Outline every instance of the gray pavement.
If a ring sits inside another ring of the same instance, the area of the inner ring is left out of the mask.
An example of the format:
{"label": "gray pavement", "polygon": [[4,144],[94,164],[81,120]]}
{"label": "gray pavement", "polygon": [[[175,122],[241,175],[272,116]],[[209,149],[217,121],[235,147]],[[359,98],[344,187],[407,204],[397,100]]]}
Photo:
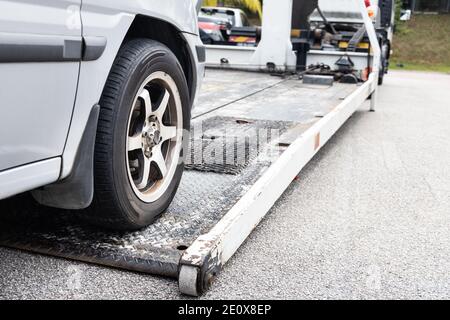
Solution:
{"label": "gray pavement", "polygon": [[[277,299],[401,299],[450,298],[450,75],[396,71],[387,76],[379,96],[378,112],[368,114],[367,107],[361,108],[300,174],[283,196],[222,272],[210,291],[204,298],[213,299],[241,298],[246,299],[272,298]],[[55,298],[106,299],[180,299],[175,281],[0,248],[0,299],[51,299]]]}

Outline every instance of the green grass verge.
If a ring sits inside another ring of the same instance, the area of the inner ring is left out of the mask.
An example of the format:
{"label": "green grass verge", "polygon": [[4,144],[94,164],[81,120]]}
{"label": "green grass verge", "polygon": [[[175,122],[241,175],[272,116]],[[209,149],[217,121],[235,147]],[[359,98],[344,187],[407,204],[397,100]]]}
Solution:
{"label": "green grass verge", "polygon": [[[450,73],[450,15],[414,15],[411,21],[401,23],[398,27],[397,32],[394,38],[394,43],[393,47],[394,53],[391,60],[391,65],[393,69],[397,69],[441,72]],[[403,68],[398,66],[403,64]]]}
{"label": "green grass verge", "polygon": [[430,65],[416,64],[410,63],[401,65],[400,67],[401,63],[400,62],[392,61],[391,64],[390,69],[393,70],[397,70],[418,71],[429,71],[433,72],[446,73],[450,74],[450,65]]}

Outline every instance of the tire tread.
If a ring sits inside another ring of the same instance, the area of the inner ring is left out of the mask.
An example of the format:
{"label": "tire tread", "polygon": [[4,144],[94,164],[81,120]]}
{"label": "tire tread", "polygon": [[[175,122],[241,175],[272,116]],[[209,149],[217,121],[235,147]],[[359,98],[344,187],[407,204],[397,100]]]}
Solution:
{"label": "tire tread", "polygon": [[160,43],[149,39],[134,39],[124,44],[120,50],[116,58],[104,88],[100,102],[100,113],[99,117],[94,158],[95,158],[95,182],[94,199],[92,205],[88,208],[85,216],[90,222],[105,228],[120,230],[133,230],[143,227],[136,224],[127,217],[122,208],[114,187],[112,158],[110,152],[114,144],[114,126],[117,113],[117,102],[126,86],[128,78],[132,71],[136,66],[136,61],[150,50],[165,54],[169,49]]}

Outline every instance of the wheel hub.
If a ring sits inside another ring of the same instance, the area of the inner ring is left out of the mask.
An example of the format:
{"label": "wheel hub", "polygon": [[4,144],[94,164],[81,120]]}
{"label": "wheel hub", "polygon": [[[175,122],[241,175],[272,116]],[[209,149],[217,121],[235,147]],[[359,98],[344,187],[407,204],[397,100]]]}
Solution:
{"label": "wheel hub", "polygon": [[144,153],[147,158],[151,158],[152,154],[152,149],[156,146],[161,143],[161,131],[160,129],[161,125],[156,117],[151,117],[145,124],[142,133],[143,147]]}

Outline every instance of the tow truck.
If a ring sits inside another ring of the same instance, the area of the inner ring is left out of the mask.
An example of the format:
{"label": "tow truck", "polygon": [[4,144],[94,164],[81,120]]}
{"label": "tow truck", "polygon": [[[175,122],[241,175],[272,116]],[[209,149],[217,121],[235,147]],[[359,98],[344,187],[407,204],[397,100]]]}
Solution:
{"label": "tow truck", "polygon": [[[349,0],[345,2],[360,14],[371,48],[365,52],[307,50],[304,39],[296,33],[297,23],[312,24],[310,17],[318,2],[311,0],[265,0],[263,7],[262,37],[258,47],[218,46],[206,46],[206,60],[209,67],[201,94],[193,112],[191,146],[187,154],[186,172],[173,202],[166,212],[149,228],[130,233],[112,233],[81,225],[68,214],[42,212],[42,207],[34,206],[24,215],[19,212],[11,212],[11,220],[0,224],[0,244],[9,247],[148,274],[170,277],[178,280],[180,293],[191,296],[199,296],[209,289],[223,268],[300,172],[352,115],[359,108],[370,98],[370,111],[375,111],[381,58],[381,49],[374,22],[369,16],[364,0]],[[345,77],[308,74],[316,69],[308,65],[330,65],[330,71],[340,72],[336,62],[343,59],[354,61],[345,75],[357,77],[357,81],[344,81]],[[212,155],[213,161],[208,161],[206,155]],[[223,148],[231,141],[232,148]]]}
{"label": "tow truck", "polygon": [[[332,0],[319,0],[318,6],[310,18],[312,30],[313,45],[308,57],[308,63],[313,64],[318,61],[333,64],[333,57],[342,52],[354,53],[354,63],[360,64],[359,69],[363,69],[363,65],[367,63],[366,59],[355,53],[366,53],[370,51],[371,45],[366,33],[365,25],[359,12],[352,4],[351,0],[336,1]],[[388,72],[395,24],[395,0],[365,0],[365,4],[367,8],[369,15],[374,21],[376,33],[381,50],[381,56],[379,78],[379,85],[383,84],[384,75]],[[318,51],[327,51],[329,59],[325,61],[323,53]]]}

